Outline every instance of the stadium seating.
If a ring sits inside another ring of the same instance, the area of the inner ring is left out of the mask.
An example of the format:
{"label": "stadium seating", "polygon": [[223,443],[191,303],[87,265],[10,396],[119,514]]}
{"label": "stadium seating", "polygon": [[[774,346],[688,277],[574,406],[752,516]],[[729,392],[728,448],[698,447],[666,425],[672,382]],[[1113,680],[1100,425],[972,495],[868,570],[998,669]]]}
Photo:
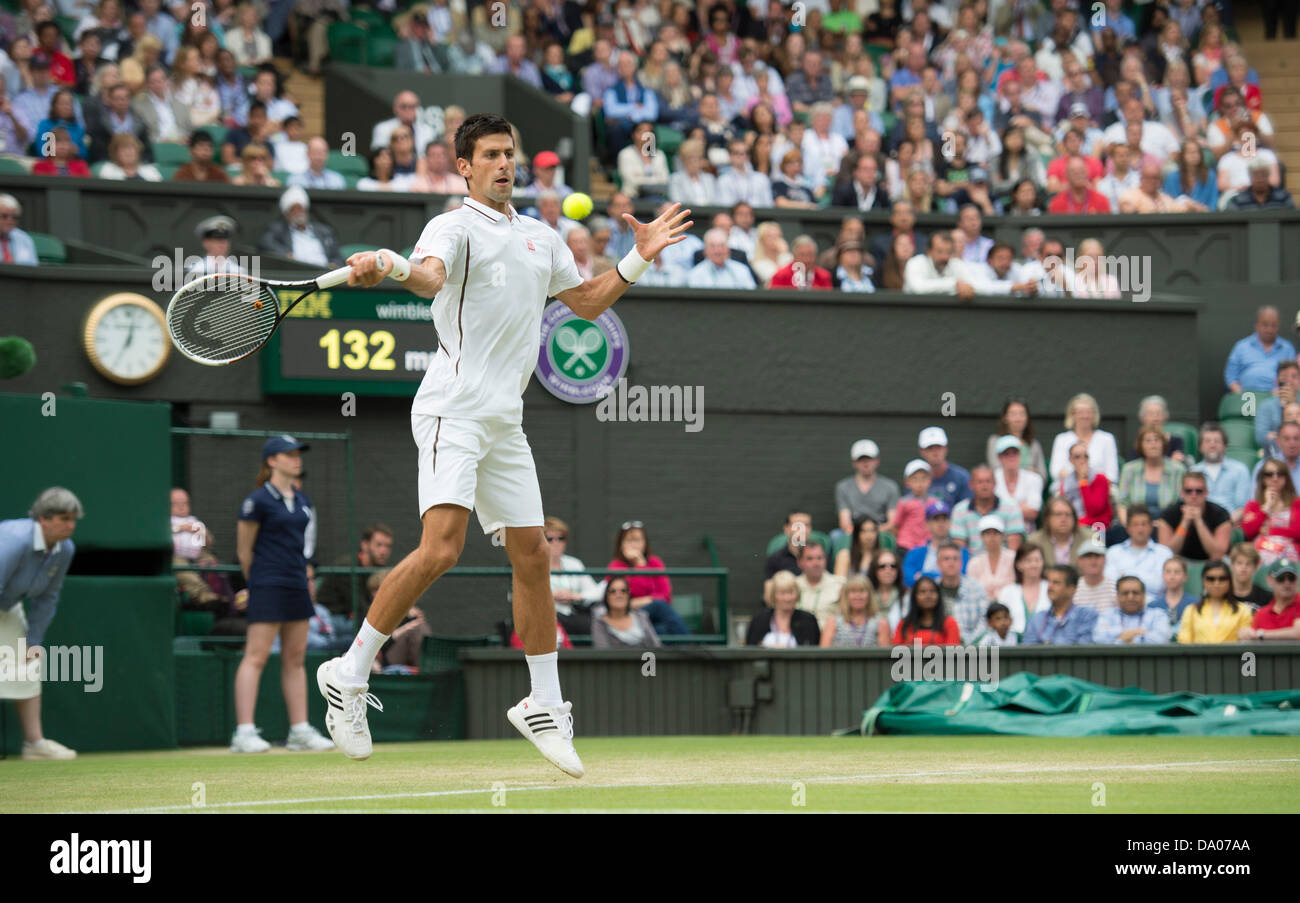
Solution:
{"label": "stadium seating", "polygon": [[25,175],[29,174],[29,169],[17,160],[0,157],[0,174],[4,174]]}
{"label": "stadium seating", "polygon": [[346,155],[336,149],[328,152],[327,163],[327,168],[338,172],[346,177],[350,175],[360,178],[368,175],[368,166],[365,158],[357,155]]}
{"label": "stadium seating", "polygon": [[182,165],[190,161],[190,152],[186,145],[167,142],[156,142],[153,146],[154,159],[156,164],[171,164]]}
{"label": "stadium seating", "polygon": [[1172,437],[1176,437],[1182,440],[1184,451],[1191,457],[1197,457],[1199,437],[1197,428],[1191,424],[1170,421],[1164,425],[1166,433]]}
{"label": "stadium seating", "polygon": [[340,246],[339,252],[341,257],[345,260],[355,253],[380,250],[380,246],[366,243],[351,243]]}
{"label": "stadium seating", "polygon": [[331,59],[336,62],[358,64],[364,64],[366,55],[366,30],[356,25],[341,21],[332,23],[328,30],[328,39]]}
{"label": "stadium seating", "polygon": [[[1218,409],[1218,419],[1225,422],[1229,420],[1240,419],[1247,419],[1253,421],[1253,415],[1248,417],[1243,411],[1248,408],[1244,395],[1229,393],[1221,398]],[[1262,399],[1256,397],[1255,403]]]}
{"label": "stadium seating", "polygon": [[67,262],[67,253],[65,245],[61,239],[53,235],[35,232],[30,232],[39,259],[42,264],[61,264]]}

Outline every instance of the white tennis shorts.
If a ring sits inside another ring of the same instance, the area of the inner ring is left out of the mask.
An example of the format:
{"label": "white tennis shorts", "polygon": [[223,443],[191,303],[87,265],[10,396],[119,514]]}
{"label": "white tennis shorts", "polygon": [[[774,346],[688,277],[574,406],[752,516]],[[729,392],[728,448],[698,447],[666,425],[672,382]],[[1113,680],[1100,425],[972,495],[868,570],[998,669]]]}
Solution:
{"label": "white tennis shorts", "polygon": [[544,518],[539,484],[530,447],[520,425],[500,422],[452,419],[422,414],[412,414],[412,431],[418,450],[420,516],[436,504],[455,504],[475,511],[485,534],[494,533],[503,527],[542,527]]}
{"label": "white tennis shorts", "polygon": [[[44,661],[25,662],[25,653],[22,659],[16,658],[20,648],[19,641],[26,637],[29,628],[20,603],[7,611],[0,611],[0,655],[4,660],[0,665],[0,700],[17,700],[33,698],[41,694],[41,682],[40,677]],[[21,649],[25,651],[25,644]]]}

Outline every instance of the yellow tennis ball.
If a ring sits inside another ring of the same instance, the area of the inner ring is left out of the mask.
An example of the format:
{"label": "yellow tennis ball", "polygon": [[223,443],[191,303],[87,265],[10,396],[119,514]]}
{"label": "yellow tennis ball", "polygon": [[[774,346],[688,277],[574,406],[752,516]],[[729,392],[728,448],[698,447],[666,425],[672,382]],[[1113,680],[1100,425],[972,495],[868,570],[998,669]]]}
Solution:
{"label": "yellow tennis ball", "polygon": [[587,217],[593,210],[593,202],[591,197],[584,193],[576,192],[566,197],[562,205],[562,210],[565,216],[573,220],[581,220]]}

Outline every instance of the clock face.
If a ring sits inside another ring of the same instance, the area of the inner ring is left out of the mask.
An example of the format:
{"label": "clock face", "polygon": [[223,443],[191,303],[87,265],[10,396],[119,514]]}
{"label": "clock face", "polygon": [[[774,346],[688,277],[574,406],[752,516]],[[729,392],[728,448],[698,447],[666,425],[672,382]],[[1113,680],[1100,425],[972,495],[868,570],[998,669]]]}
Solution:
{"label": "clock face", "polygon": [[165,333],[161,311],[149,299],[128,299],[114,298],[106,299],[92,312],[86,335],[87,353],[95,367],[107,377],[122,384],[139,384],[157,375],[169,355],[170,344]]}

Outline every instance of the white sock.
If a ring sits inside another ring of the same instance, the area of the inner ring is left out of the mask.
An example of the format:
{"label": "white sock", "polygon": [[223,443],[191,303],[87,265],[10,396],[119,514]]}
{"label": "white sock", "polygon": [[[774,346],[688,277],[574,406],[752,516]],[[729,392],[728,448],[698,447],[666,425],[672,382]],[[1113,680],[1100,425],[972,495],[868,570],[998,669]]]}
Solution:
{"label": "white sock", "polygon": [[563,703],[558,675],[558,651],[546,654],[525,656],[530,671],[531,681],[531,697],[537,704],[549,707],[557,706]]}
{"label": "white sock", "polygon": [[310,726],[308,722],[304,721],[299,723],[290,725],[290,729],[291,733],[294,733],[310,729]]}
{"label": "white sock", "polygon": [[242,724],[237,724],[236,733],[243,734],[256,731],[255,724],[251,723],[244,723]]}
{"label": "white sock", "polygon": [[343,658],[340,670],[342,676],[350,682],[358,685],[368,683],[367,677],[371,672],[372,665],[380,649],[389,638],[389,635],[382,634],[366,620],[359,631],[356,638]]}

